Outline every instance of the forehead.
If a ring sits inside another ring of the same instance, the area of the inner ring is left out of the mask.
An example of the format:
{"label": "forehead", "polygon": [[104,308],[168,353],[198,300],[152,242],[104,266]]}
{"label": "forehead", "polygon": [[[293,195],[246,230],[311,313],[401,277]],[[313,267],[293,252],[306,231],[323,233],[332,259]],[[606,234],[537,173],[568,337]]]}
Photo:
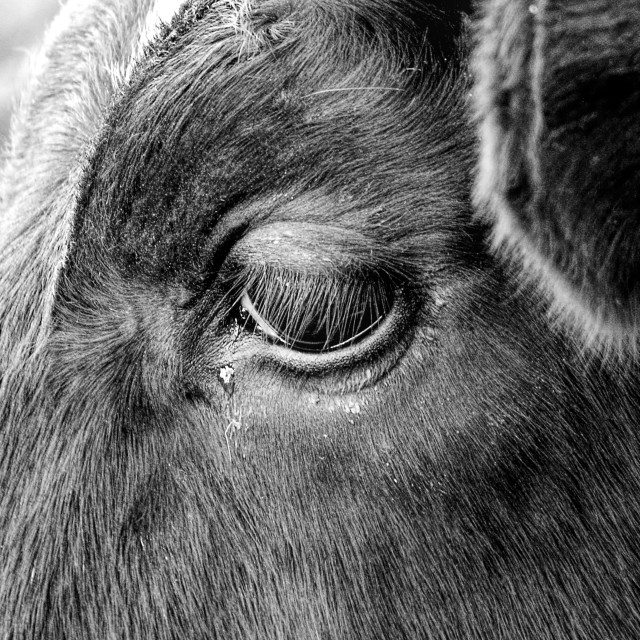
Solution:
{"label": "forehead", "polygon": [[[437,37],[438,19],[430,8],[403,15],[393,3],[301,3],[197,2],[186,6],[149,48],[133,73],[131,84],[116,103],[87,172],[74,233],[90,235],[75,246],[86,247],[94,241],[135,268],[162,276],[200,262],[202,249],[226,215],[239,209],[253,226],[273,214],[279,221],[307,216],[315,222],[369,225],[374,214],[389,219],[391,211],[405,211],[405,217],[396,217],[396,232],[416,232],[416,219],[406,217],[406,211],[426,210],[466,197],[469,139],[465,121],[466,95],[463,52],[457,48],[446,50]],[[433,225],[433,218],[425,217],[423,223]]]}

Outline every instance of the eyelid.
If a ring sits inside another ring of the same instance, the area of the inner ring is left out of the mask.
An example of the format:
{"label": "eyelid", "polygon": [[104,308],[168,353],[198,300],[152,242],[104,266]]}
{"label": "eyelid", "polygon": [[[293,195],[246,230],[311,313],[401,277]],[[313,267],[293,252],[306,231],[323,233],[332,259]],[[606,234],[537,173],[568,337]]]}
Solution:
{"label": "eyelid", "polygon": [[310,274],[327,274],[346,273],[353,275],[359,272],[368,273],[385,273],[391,276],[403,274],[405,270],[401,256],[390,243],[382,243],[358,230],[315,223],[279,222],[265,225],[251,231],[240,240],[232,250],[233,260],[243,264]]}

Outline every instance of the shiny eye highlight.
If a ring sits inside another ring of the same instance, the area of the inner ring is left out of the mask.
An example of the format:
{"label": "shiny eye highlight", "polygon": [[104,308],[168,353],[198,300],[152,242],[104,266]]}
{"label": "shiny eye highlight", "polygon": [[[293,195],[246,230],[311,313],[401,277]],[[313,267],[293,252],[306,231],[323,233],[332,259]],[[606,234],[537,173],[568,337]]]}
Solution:
{"label": "shiny eye highlight", "polygon": [[261,278],[253,278],[241,295],[239,310],[242,324],[246,330],[251,330],[271,342],[295,351],[319,354],[344,349],[356,344],[374,332],[390,312],[394,302],[394,290],[392,284],[384,279],[375,277],[361,278],[323,274],[306,274],[268,269],[263,271]]}

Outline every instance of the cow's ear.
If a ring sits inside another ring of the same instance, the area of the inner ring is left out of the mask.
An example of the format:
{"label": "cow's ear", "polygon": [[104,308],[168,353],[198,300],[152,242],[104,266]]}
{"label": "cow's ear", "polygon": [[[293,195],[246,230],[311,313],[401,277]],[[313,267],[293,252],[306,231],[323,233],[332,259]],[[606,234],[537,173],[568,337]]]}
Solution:
{"label": "cow's ear", "polygon": [[490,0],[484,3],[479,23],[475,67],[477,82],[475,93],[480,130],[481,150],[477,196],[478,208],[492,220],[494,246],[514,257],[526,278],[533,276],[548,293],[563,320],[580,329],[584,337],[621,345],[635,342],[640,333],[640,11],[636,0],[603,3],[595,0],[548,1],[514,0]]}

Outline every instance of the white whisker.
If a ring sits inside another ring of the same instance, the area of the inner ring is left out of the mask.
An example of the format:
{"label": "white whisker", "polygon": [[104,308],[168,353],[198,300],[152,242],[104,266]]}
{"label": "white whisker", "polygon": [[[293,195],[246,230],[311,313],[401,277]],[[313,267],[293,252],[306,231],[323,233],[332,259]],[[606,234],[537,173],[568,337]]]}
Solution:
{"label": "white whisker", "polygon": [[353,87],[335,88],[319,90],[303,96],[305,98],[325,93],[337,92],[350,91],[374,91],[378,90],[383,91],[404,91],[404,89],[396,87],[377,87]]}

